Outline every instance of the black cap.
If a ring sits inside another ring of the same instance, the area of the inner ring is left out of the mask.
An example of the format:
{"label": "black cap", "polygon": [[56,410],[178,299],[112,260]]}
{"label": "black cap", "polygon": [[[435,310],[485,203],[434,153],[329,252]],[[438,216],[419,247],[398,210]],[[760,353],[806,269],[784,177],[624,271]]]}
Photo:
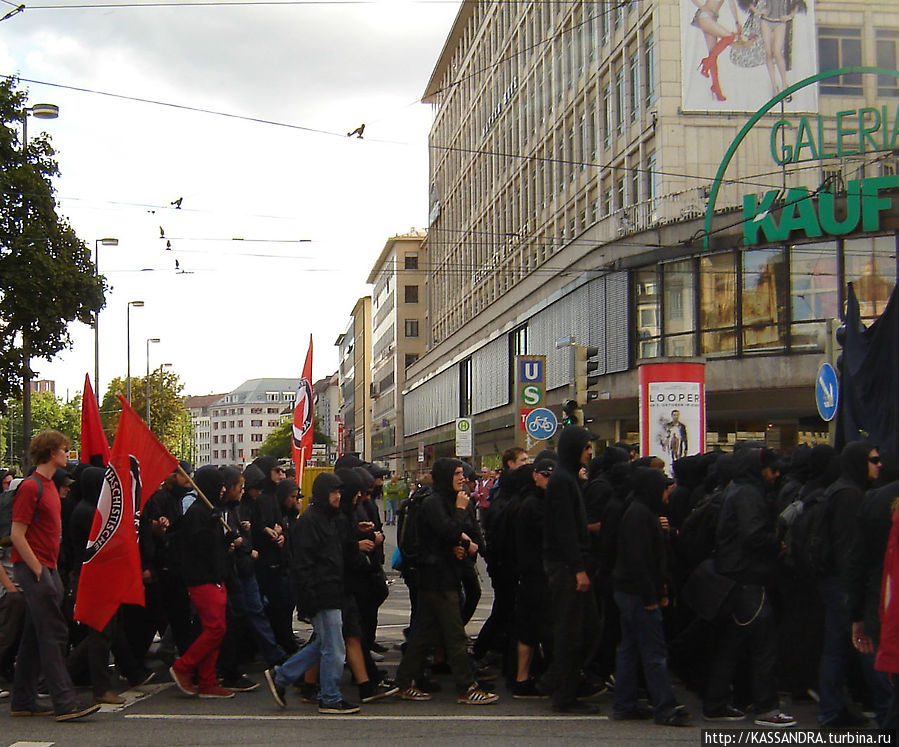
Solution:
{"label": "black cap", "polygon": [[552,471],[556,468],[556,461],[547,457],[543,457],[537,459],[533,464],[533,468],[535,472]]}

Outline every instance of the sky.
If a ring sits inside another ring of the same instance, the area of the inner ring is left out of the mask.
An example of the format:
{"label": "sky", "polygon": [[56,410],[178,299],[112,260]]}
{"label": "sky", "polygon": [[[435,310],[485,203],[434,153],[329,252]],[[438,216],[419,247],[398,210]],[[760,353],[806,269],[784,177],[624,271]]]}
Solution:
{"label": "sky", "polygon": [[[188,396],[228,392],[252,377],[300,377],[310,333],[314,341],[314,379],[337,370],[336,338],[345,330],[355,299],[372,291],[365,281],[388,237],[427,225],[428,135],[432,112],[420,99],[459,7],[458,0],[375,0],[371,2],[265,2],[248,5],[165,6],[149,0],[127,0],[114,8],[109,0],[39,0],[0,24],[0,75],[19,75],[30,105],[53,102],[61,109],[58,120],[29,119],[29,137],[43,131],[51,135],[61,174],[55,183],[60,211],[93,252],[98,238],[118,238],[118,246],[99,246],[99,266],[110,287],[100,317],[100,388],[104,392],[111,378],[127,374],[127,302],[144,301],[144,308],[131,308],[131,374],[137,376],[152,368],[171,362]],[[57,396],[73,397],[83,386],[85,372],[94,375],[94,330],[77,322],[69,328],[75,346],[50,361],[33,361],[38,378],[55,379]],[[365,122],[364,139],[345,136]],[[0,15],[19,3],[0,0]]]}

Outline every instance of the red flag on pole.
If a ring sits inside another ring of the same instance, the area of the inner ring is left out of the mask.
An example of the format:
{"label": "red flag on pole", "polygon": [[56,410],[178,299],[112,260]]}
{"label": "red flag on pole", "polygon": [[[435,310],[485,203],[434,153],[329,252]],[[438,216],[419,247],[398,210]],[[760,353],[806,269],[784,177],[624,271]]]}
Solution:
{"label": "red flag on pole", "polygon": [[74,616],[76,620],[102,631],[121,604],[128,603],[144,606],[144,592],[136,530],[137,518],[145,501],[163,479],[175,469],[177,461],[156,438],[124,398],[120,396],[122,410],[87,546],[79,579]]}
{"label": "red flag on pole", "polygon": [[106,436],[103,429],[98,406],[90,381],[89,374],[86,374],[82,399],[81,418],[81,448],[80,461],[98,466],[106,466],[110,460],[110,450]]}
{"label": "red flag on pole", "polygon": [[309,345],[303,369],[302,377],[299,384],[294,404],[291,446],[292,457],[298,478],[301,483],[306,460],[312,453],[314,415],[312,378],[312,367],[313,345],[311,334]]}

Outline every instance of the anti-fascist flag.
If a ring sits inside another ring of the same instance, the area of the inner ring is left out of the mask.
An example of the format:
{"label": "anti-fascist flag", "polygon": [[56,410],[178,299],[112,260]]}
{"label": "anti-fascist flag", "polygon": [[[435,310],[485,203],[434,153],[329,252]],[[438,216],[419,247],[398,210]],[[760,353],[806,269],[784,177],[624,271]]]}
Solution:
{"label": "anti-fascist flag", "polygon": [[[167,474],[175,469],[177,461],[156,438],[126,401],[121,396],[122,410],[87,546],[79,579],[74,616],[80,622],[102,631],[122,603],[144,605],[144,593],[137,537],[139,513],[146,499]],[[142,492],[142,482],[149,488]]]}
{"label": "anti-fascist flag", "polygon": [[103,429],[98,406],[91,385],[89,374],[86,374],[82,400],[81,417],[81,448],[80,461],[99,467],[104,467],[110,462],[110,451],[107,439]]}
{"label": "anti-fascist flag", "polygon": [[313,342],[311,334],[302,375],[297,392],[293,412],[293,423],[291,443],[292,458],[300,482],[302,478],[306,460],[312,453],[314,413],[313,404],[312,370]]}

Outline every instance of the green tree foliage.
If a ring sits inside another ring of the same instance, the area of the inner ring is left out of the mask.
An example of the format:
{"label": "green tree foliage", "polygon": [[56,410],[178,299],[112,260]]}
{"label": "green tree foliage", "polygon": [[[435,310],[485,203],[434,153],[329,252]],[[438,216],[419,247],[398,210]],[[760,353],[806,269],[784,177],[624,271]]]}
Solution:
{"label": "green tree foliage", "polygon": [[46,136],[30,137],[23,153],[21,137],[26,98],[23,92],[16,90],[17,79],[0,79],[0,410],[21,388],[24,373],[30,357],[49,359],[71,344],[67,325],[74,320],[89,324],[104,302],[104,282],[95,274],[89,249],[64,219],[58,215],[51,178],[59,174],[53,150]]}
{"label": "green tree foliage", "polygon": [[[73,448],[77,449],[80,442],[81,416],[81,401],[80,394],[67,402],[50,392],[40,392],[32,394],[32,418],[33,430],[35,434],[45,429],[54,429],[63,433],[72,440]],[[20,401],[13,401],[8,408],[6,415],[2,420],[3,442],[3,464],[18,464],[22,434],[22,407]],[[10,433],[12,433],[12,455],[10,455]]]}
{"label": "green tree foliage", "polygon": [[[184,425],[185,418],[190,418],[185,408],[182,394],[183,384],[176,374],[166,369],[157,368],[149,375],[150,409],[150,428],[174,455],[181,456],[186,453],[185,445],[190,443],[190,439],[185,440]],[[116,394],[126,395],[126,380],[119,378],[113,378],[100,404],[101,419],[111,446],[122,408]],[[147,384],[147,377],[131,377],[131,404],[141,418],[146,420]]]}
{"label": "green tree foliage", "polygon": [[[291,456],[291,448],[292,418],[287,418],[273,431],[269,435],[259,448],[259,456],[273,456],[277,458],[286,458]],[[322,427],[321,417],[315,416],[314,420],[313,443],[330,445],[331,440]],[[308,454],[307,458],[312,457]]]}

